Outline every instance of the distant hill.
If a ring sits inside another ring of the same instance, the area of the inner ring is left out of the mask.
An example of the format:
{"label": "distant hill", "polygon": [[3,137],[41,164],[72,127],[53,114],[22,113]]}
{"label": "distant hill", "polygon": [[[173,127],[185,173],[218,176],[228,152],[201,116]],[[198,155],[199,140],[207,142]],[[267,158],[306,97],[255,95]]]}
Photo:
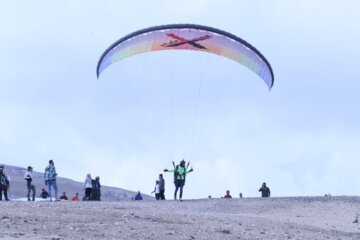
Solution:
{"label": "distant hill", "polygon": [[[23,177],[27,169],[23,168],[14,166],[5,165],[5,171],[9,176],[11,181],[10,196],[11,199],[22,198],[26,197],[27,191],[26,182]],[[135,196],[136,192],[113,187],[102,186],[101,190],[102,198],[101,196],[102,201],[110,201],[131,200]],[[59,197],[65,191],[68,197],[72,197],[76,192],[80,193],[80,197],[82,198],[84,194],[83,187],[84,183],[75,181],[65,178],[57,177],[57,183],[59,191]],[[47,189],[44,183],[44,177],[43,173],[33,171],[33,182],[36,187],[36,195],[38,198],[41,192],[42,188]],[[153,199],[151,196],[143,195],[144,200]]]}

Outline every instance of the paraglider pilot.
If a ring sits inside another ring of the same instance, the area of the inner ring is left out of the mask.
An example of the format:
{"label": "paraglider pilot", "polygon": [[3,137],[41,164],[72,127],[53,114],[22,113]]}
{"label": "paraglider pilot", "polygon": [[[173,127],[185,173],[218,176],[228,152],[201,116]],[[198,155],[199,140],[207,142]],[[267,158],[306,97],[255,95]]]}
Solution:
{"label": "paraglider pilot", "polygon": [[179,200],[182,201],[183,188],[185,184],[186,174],[192,172],[193,170],[192,168],[189,170],[186,169],[189,167],[189,162],[186,167],[185,160],[183,159],[180,163],[180,164],[175,166],[175,163],[173,162],[174,169],[172,170],[164,169],[164,172],[174,172],[174,179],[175,189],[174,196],[174,200],[177,200],[177,193],[180,188],[180,191]]}

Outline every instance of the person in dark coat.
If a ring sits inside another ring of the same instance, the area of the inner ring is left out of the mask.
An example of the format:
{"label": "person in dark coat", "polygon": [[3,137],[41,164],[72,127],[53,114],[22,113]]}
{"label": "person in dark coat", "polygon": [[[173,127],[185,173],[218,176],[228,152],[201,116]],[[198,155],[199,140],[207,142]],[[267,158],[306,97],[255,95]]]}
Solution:
{"label": "person in dark coat", "polygon": [[101,201],[101,190],[100,177],[98,176],[93,180],[92,181],[92,185],[91,200],[96,201]]}
{"label": "person in dark coat", "polygon": [[259,190],[259,192],[260,192],[262,193],[262,197],[270,197],[270,189],[267,187],[265,182],[264,182]]}
{"label": "person in dark coat", "polygon": [[4,193],[5,201],[9,201],[8,194],[8,189],[10,182],[8,177],[5,173],[4,169],[4,165],[0,165],[0,201],[2,200],[2,196]]}
{"label": "person in dark coat", "polygon": [[160,200],[165,200],[165,194],[164,196],[165,190],[165,181],[162,174],[159,174],[159,192],[160,190],[159,196]]}
{"label": "person in dark coat", "polygon": [[66,197],[66,192],[63,192],[63,194],[60,198],[60,200],[67,201],[68,199],[67,195]]}
{"label": "person in dark coat", "polygon": [[42,189],[42,191],[40,195],[40,198],[45,199],[47,199],[49,196],[48,192],[44,189]]}
{"label": "person in dark coat", "polygon": [[143,198],[140,192],[139,190],[134,199],[136,201],[143,200]]}

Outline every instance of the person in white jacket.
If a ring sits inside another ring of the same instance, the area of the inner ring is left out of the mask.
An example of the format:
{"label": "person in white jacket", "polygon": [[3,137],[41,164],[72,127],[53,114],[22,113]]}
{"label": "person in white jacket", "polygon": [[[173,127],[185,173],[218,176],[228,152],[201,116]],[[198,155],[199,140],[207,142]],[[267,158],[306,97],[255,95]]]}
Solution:
{"label": "person in white jacket", "polygon": [[27,169],[26,174],[25,172],[24,179],[26,180],[27,184],[27,195],[28,201],[31,201],[30,197],[31,191],[32,193],[32,201],[35,201],[36,188],[34,184],[33,186],[32,180],[33,182],[33,177],[32,173],[33,169],[30,165]]}
{"label": "person in white jacket", "polygon": [[86,178],[85,179],[84,187],[85,193],[85,200],[91,200],[92,185],[92,181],[91,174],[87,174]]}
{"label": "person in white jacket", "polygon": [[156,180],[156,184],[153,192],[151,193],[155,193],[155,196],[156,200],[160,200],[160,185],[158,180]]}

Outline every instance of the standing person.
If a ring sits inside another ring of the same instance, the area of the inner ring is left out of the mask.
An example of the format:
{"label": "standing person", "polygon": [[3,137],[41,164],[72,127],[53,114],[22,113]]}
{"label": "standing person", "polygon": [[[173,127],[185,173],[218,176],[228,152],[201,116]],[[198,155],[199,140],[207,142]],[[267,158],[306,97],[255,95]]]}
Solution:
{"label": "standing person", "polygon": [[[7,185],[6,186],[6,190],[5,188],[6,192],[6,194],[8,197],[10,192],[10,188],[11,182],[10,184],[10,179],[9,175],[6,174],[6,173],[4,168],[5,181]],[[9,199],[9,197],[7,201],[11,201]]]}
{"label": "standing person", "polygon": [[163,177],[163,174],[159,174],[159,192],[160,190],[159,194],[160,200],[165,200],[165,194],[164,196],[165,190],[165,181]]}
{"label": "standing person", "polygon": [[32,201],[35,201],[36,188],[35,185],[32,184],[33,178],[32,174],[33,170],[34,169],[30,166],[28,166],[27,170],[24,176],[25,181],[26,179],[27,185],[27,195],[28,201],[31,201],[30,196],[31,191],[32,193]]}
{"label": "standing person", "polygon": [[174,200],[177,200],[177,193],[180,188],[179,200],[182,201],[183,188],[185,184],[186,174],[191,172],[193,171],[192,167],[188,172],[187,169],[190,163],[188,163],[187,167],[185,164],[185,160],[183,159],[180,163],[180,164],[175,166],[175,165],[173,162],[174,168],[173,170],[164,169],[165,172],[174,172],[174,179],[175,189],[174,196]]}
{"label": "standing person", "polygon": [[0,165],[0,201],[2,201],[2,195],[4,194],[5,201],[9,201],[8,194],[8,189],[10,182],[8,177],[5,173],[4,169],[4,165]]}
{"label": "standing person", "polygon": [[156,180],[156,184],[153,192],[151,193],[155,193],[155,196],[156,200],[160,200],[160,191],[159,184],[159,180]]}
{"label": "standing person", "polygon": [[270,197],[270,189],[267,187],[265,182],[264,182],[259,190],[259,192],[260,192],[262,193],[262,197]]}
{"label": "standing person", "polygon": [[83,189],[85,190],[85,200],[87,200],[87,201],[91,200],[92,185],[92,181],[91,174],[88,173],[86,176],[84,185]]}
{"label": "standing person", "polygon": [[50,201],[52,201],[52,196],[51,187],[53,188],[55,196],[55,201],[59,201],[58,196],[58,189],[57,185],[56,180],[57,175],[53,160],[49,160],[49,165],[45,168],[44,175],[45,184],[48,188],[49,198],[50,196]]}
{"label": "standing person", "polygon": [[91,196],[91,200],[100,201],[101,201],[101,190],[100,177],[98,176],[94,179],[96,180],[92,180],[92,187]]}
{"label": "standing person", "polygon": [[6,190],[7,195],[9,196],[11,183],[10,178],[10,176],[6,174],[5,170],[4,169],[4,173],[7,185]]}
{"label": "standing person", "polygon": [[232,198],[232,196],[230,194],[230,190],[227,190],[226,193],[227,194],[223,197],[226,198]]}

